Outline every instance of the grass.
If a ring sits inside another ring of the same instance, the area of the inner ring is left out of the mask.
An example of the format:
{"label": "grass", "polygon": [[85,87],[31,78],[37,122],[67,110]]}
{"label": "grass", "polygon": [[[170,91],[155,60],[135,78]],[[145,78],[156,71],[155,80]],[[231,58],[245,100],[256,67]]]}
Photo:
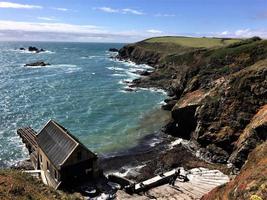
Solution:
{"label": "grass", "polygon": [[164,37],[157,37],[148,39],[143,42],[150,43],[169,43],[176,44],[181,46],[197,48],[205,48],[220,47],[229,45],[241,41],[241,39],[223,38],[207,38],[205,37],[201,38],[185,37],[181,37],[168,36]]}
{"label": "grass", "polygon": [[59,191],[57,191],[44,185],[42,182],[25,173],[15,170],[4,169],[0,169],[0,199],[9,200],[54,200],[58,199],[67,200],[75,200],[82,199],[82,197],[78,194],[69,194]]}

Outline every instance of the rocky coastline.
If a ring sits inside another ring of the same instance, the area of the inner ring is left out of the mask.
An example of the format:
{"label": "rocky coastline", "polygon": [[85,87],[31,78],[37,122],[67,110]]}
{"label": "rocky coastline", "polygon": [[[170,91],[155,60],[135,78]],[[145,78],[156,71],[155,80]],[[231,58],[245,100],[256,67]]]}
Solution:
{"label": "rocky coastline", "polygon": [[[249,162],[249,155],[259,145],[266,146],[267,118],[266,106],[267,102],[267,41],[256,37],[223,47],[217,48],[183,48],[179,47],[174,51],[161,50],[166,44],[157,43],[153,44],[143,41],[133,44],[126,45],[120,50],[116,59],[130,61],[139,64],[147,64],[154,67],[154,72],[135,80],[131,83],[132,87],[139,87],[146,88],[153,87],[167,90],[169,98],[165,100],[166,104],[163,108],[171,111],[172,118],[162,130],[165,134],[184,139],[194,144],[191,154],[197,153],[200,158],[208,163],[216,163],[225,167],[224,169],[231,168],[226,171],[238,174],[246,162]],[[175,152],[171,156],[175,157],[179,153]],[[186,163],[179,163],[183,165]]]}
{"label": "rocky coastline", "polygon": [[[254,37],[225,47],[213,48],[183,48],[179,46],[174,50],[165,44],[149,44],[145,41],[127,45],[120,49],[115,59],[134,62],[138,64],[146,64],[153,67],[152,71],[137,72],[142,77],[126,83],[130,88],[157,88],[167,91],[168,97],[161,108],[170,112],[171,117],[165,126],[157,132],[141,138],[138,145],[125,151],[100,156],[99,163],[106,175],[113,173],[121,175],[134,182],[144,181],[158,174],[181,166],[187,170],[192,168],[205,167],[211,169],[218,169],[232,178],[231,182],[227,185],[214,190],[202,198],[207,199],[212,199],[223,196],[224,189],[219,189],[224,187],[232,193],[229,188],[236,188],[239,193],[228,199],[245,198],[249,198],[252,194],[256,193],[262,196],[267,195],[266,180],[259,177],[265,175],[264,166],[266,162],[267,103],[267,41]],[[245,190],[240,189],[237,181],[243,181],[247,171],[251,172],[250,181],[246,182],[245,188],[254,181],[261,190]],[[28,167],[28,162],[13,167],[17,169]],[[256,173],[252,173],[253,168],[257,170],[256,163],[261,170]],[[158,142],[153,145],[154,140]],[[245,191],[241,196],[242,191]]]}

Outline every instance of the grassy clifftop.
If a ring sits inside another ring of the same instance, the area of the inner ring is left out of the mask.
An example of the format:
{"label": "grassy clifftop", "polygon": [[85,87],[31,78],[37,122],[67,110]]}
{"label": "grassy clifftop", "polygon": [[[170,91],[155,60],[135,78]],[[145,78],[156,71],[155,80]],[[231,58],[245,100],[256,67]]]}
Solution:
{"label": "grassy clifftop", "polygon": [[165,43],[165,44],[169,43],[178,45],[186,47],[201,48],[201,47],[204,48],[219,47],[224,46],[238,42],[242,41],[240,40],[242,39],[223,38],[208,38],[204,37],[200,38],[186,37],[175,37],[169,36],[171,37],[157,37],[144,40],[144,42],[149,43]]}
{"label": "grassy clifftop", "polygon": [[83,198],[79,195],[73,195],[64,193],[59,191],[55,191],[55,190],[46,186],[40,181],[36,179],[25,173],[20,172],[16,170],[6,170],[2,169],[1,171],[0,169],[0,199],[7,200],[60,200],[58,199],[66,200],[78,200]]}

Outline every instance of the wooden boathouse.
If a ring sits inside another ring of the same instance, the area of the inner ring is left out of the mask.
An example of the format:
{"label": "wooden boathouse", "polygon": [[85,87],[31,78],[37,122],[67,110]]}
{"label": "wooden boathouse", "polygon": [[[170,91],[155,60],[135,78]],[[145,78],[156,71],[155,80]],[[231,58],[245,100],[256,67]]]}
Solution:
{"label": "wooden boathouse", "polygon": [[29,151],[31,161],[33,165],[36,170],[40,170],[45,178],[45,181],[42,177],[44,183],[57,189],[61,186],[78,181],[93,179],[98,175],[97,156],[87,148],[75,137],[66,129],[55,121],[51,120],[47,122],[47,123],[39,133],[38,133],[29,127],[17,129],[17,134],[21,137],[23,142],[26,146]]}

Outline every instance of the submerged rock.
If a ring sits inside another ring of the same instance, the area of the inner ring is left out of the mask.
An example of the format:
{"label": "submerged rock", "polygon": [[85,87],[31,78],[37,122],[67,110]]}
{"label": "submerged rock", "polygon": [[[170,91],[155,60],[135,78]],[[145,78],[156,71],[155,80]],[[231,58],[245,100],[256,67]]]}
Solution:
{"label": "submerged rock", "polygon": [[47,63],[46,63],[42,61],[38,61],[36,62],[35,62],[23,65],[26,67],[31,66],[47,66],[51,64]]}

